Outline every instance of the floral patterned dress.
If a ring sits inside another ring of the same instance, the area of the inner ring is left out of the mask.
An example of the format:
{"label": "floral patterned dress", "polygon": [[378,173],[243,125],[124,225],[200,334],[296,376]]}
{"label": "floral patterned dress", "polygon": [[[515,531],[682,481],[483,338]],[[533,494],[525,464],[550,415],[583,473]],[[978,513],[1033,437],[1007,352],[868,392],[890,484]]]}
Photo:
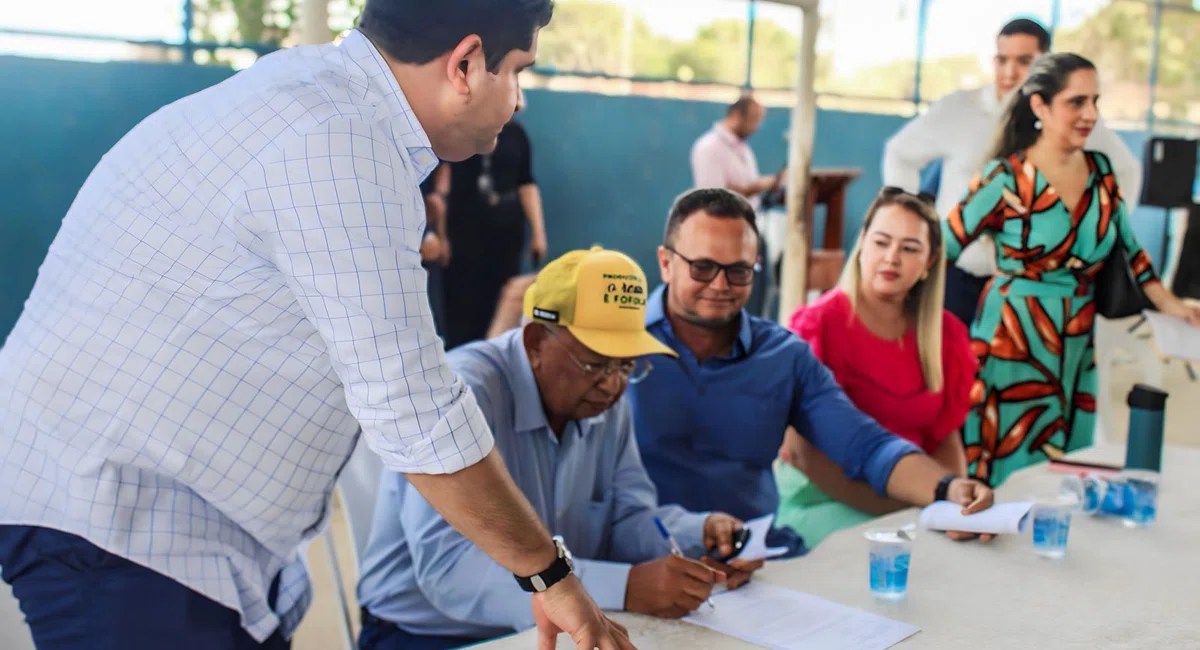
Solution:
{"label": "floral patterned dress", "polygon": [[1135,277],[1142,286],[1157,280],[1146,252],[1137,244],[1109,159],[1099,152],[1085,152],[1090,175],[1086,189],[1073,209],[1069,209],[1034,165],[1020,151],[1006,159],[992,160],[971,183],[966,195],[943,224],[948,259],[953,260],[975,239],[988,234],[996,242],[998,270],[983,292],[971,330],[971,344],[980,368],[971,392],[972,407],[962,433],[972,474],[999,485],[1014,471],[1046,459],[1045,447],[1068,452],[1093,443],[1097,386],[1093,339],[1095,312],[1092,282],[1120,237],[1129,253]]}

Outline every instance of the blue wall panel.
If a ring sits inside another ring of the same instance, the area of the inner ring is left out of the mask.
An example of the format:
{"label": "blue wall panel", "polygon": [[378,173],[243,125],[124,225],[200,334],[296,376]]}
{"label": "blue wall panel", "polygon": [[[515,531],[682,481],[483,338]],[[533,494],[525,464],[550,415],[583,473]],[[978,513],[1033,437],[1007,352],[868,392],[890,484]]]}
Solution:
{"label": "blue wall panel", "polygon": [[[79,187],[104,153],[132,126],[161,106],[227,78],[232,72],[218,67],[138,63],[88,63],[0,57],[0,219],[0,336],[7,335],[31,289],[41,261]],[[654,284],[657,280],[654,255],[672,199],[690,187],[689,151],[694,140],[724,114],[724,106],[710,103],[640,97],[532,91],[527,93],[528,109],[520,117],[534,142],[535,173],[544,194],[551,255],[596,243],[626,251],[642,265]],[[850,188],[844,237],[848,247],[866,209],[881,184],[880,161],[884,142],[905,120],[894,116],[819,111],[814,163],[818,167],[857,167],[863,174]],[[786,161],[788,110],[772,109],[752,143],[764,174],[778,170]],[[1154,258],[1159,256],[1163,227],[1161,211],[1141,210],[1136,217],[1136,230]],[[1144,134],[1124,134],[1140,156]]]}
{"label": "blue wall panel", "polygon": [[219,82],[233,74],[227,68],[136,63],[87,63],[0,56],[0,283],[0,337],[7,336],[33,286],[38,269],[63,218],[88,174],[109,148],[142,119],[169,102]]}

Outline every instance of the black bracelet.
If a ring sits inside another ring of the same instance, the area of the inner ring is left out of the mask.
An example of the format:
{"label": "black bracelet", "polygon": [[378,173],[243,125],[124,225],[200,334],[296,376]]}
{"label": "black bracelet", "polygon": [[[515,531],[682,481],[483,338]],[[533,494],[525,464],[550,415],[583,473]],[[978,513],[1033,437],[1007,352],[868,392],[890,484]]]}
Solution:
{"label": "black bracelet", "polygon": [[950,484],[959,477],[953,474],[948,474],[941,479],[935,489],[934,498],[934,502],[947,500],[948,492]]}

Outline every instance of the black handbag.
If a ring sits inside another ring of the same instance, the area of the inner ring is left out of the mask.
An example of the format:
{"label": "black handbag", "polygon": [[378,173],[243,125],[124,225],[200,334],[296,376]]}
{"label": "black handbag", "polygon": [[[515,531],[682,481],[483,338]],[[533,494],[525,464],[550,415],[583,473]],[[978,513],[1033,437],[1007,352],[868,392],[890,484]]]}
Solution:
{"label": "black handbag", "polygon": [[1097,314],[1109,319],[1118,319],[1141,314],[1143,310],[1154,308],[1134,276],[1128,251],[1118,234],[1113,248],[1095,279],[1093,288]]}

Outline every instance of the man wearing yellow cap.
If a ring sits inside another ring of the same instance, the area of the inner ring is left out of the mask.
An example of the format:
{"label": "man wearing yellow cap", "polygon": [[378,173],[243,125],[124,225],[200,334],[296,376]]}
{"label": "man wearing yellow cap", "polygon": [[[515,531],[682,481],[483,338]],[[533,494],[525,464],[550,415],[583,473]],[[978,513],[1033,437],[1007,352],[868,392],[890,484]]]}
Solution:
{"label": "man wearing yellow cap", "polygon": [[[676,354],[645,331],[647,284],[640,266],[624,254],[597,247],[568,253],[545,267],[524,295],[525,325],[492,339],[464,345],[450,352],[449,362],[474,393],[509,471],[559,544],[571,552],[573,568],[602,609],[632,611],[666,617],[686,616],[705,600],[718,580],[737,588],[761,563],[727,566],[706,558],[696,561],[674,556],[653,521],[660,517],[686,555],[697,558],[710,549],[729,555],[734,532],[742,522],[722,513],[692,513],[675,506],[658,507],[656,491],[641,463],[625,388],[645,377],[651,368],[647,356]],[[459,534],[397,472],[384,475],[358,592],[365,620],[359,650],[434,649],[454,647],[533,626],[528,594],[511,574]]]}

